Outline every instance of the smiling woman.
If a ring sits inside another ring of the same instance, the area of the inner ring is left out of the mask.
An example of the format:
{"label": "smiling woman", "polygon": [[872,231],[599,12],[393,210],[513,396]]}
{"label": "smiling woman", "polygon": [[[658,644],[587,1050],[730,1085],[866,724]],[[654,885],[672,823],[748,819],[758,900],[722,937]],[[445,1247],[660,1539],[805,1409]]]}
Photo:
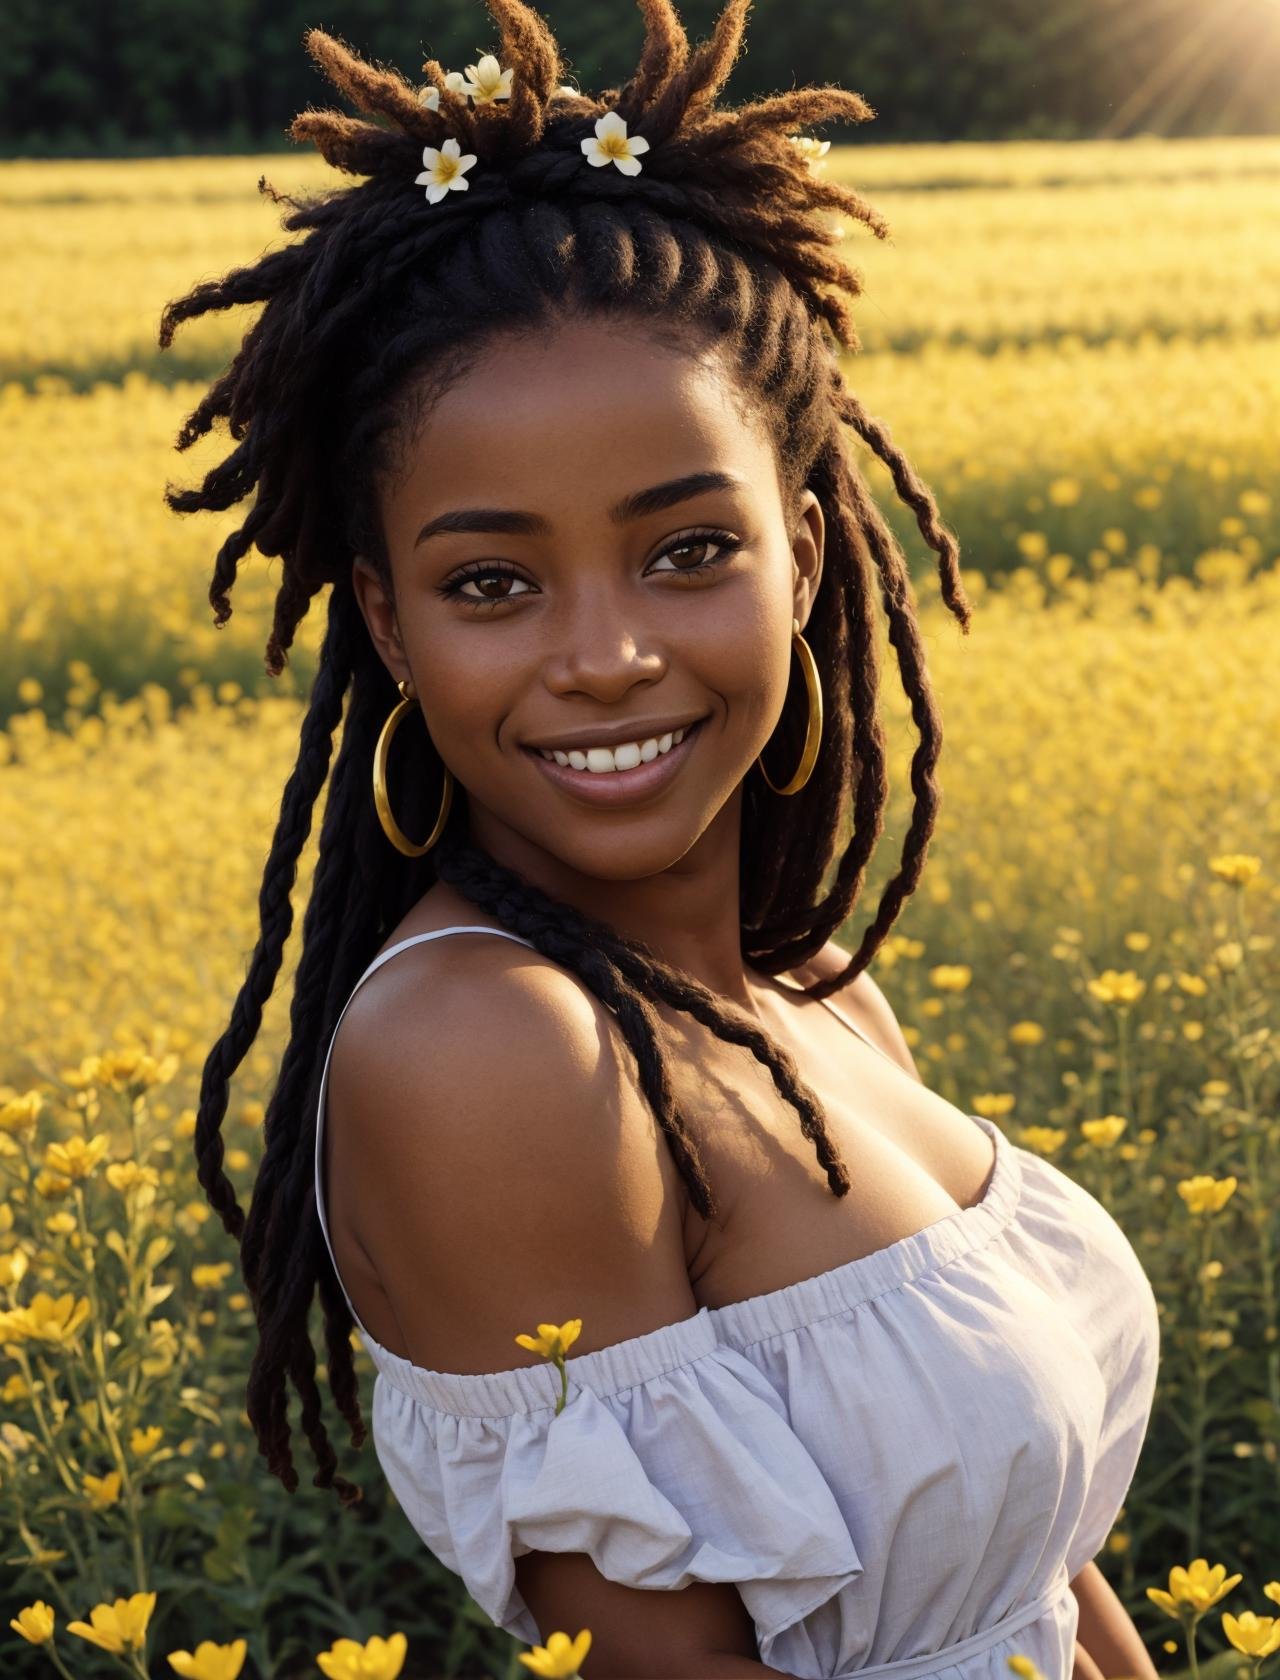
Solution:
{"label": "smiling woman", "polygon": [[[1021,1651],[1054,1677],[1070,1667],[1076,1611],[1069,1587],[1114,1520],[1142,1438],[1154,1374],[1155,1306],[1133,1251],[1085,1192],[923,1087],[867,967],[920,876],[935,818],[940,736],[905,559],[854,465],[846,427],[881,456],[939,559],[944,602],[968,629],[956,542],[911,466],[842,382],[859,276],[836,255],[828,211],[888,230],[856,192],[823,179],[808,123],[871,116],[860,96],[831,86],[795,89],[738,110],[716,104],[740,42],[748,0],[729,0],[709,41],[691,49],[668,0],[640,0],[646,39],[632,79],[598,96],[564,88],[557,43],[522,0],[489,0],[502,42],[466,79],[428,59],[421,91],[313,30],[309,50],[370,122],[309,110],[291,128],[362,183],[292,207],[284,223],[307,237],[168,306],[160,329],[243,300],[266,304],[237,357],[182,428],[184,448],[226,416],[236,447],[198,488],[167,493],[178,512],[257,501],[218,554],[210,596],[219,623],[249,546],[284,560],[266,664],[277,674],[312,598],[328,588],[328,630],[263,883],[261,936],[228,1027],[206,1062],[195,1134],[200,1181],[239,1249],[259,1328],[247,1405],[270,1471],[294,1489],[286,1388],[296,1386],[321,1485],[354,1502],[322,1423],[307,1311],[320,1290],[330,1388],[358,1446],[365,1438],[349,1335],[355,1325],[375,1361],[374,1444],[407,1517],[498,1625],[525,1640],[579,1615],[593,1626],[592,1675],[845,1674],[996,1676]],[[296,862],[329,782],[283,1057],[248,1215],[224,1171],[219,1126],[283,960]],[[903,857],[851,953],[832,941],[856,907],[887,799],[874,610],[880,601],[920,736]],[[580,1317],[566,1406],[539,1354],[509,1364],[517,1332]]]}

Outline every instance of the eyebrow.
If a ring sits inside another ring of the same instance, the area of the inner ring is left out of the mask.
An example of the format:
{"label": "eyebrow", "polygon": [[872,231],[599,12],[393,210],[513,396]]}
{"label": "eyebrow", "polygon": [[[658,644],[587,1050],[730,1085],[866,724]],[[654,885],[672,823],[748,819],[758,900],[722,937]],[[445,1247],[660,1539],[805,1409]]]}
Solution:
{"label": "eyebrow", "polygon": [[[629,494],[609,508],[608,516],[613,523],[622,524],[666,509],[697,496],[713,491],[733,490],[744,486],[745,480],[736,475],[710,470],[687,475]],[[550,535],[550,523],[540,515],[515,510],[494,508],[457,509],[440,515],[426,523],[415,538],[415,548],[431,536],[440,533],[495,533],[541,536]]]}

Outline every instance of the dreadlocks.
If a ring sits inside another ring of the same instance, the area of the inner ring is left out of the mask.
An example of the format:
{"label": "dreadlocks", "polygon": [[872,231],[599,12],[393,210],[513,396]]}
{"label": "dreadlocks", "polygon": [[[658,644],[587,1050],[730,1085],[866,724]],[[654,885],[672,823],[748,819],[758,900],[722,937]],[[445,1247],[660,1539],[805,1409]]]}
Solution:
{"label": "dreadlocks", "polygon": [[[196,489],[165,488],[174,512],[229,508],[257,488],[252,510],[217,553],[209,597],[218,625],[227,621],[238,564],[251,546],[284,562],[265,661],[276,677],[312,597],[330,585],[326,634],[260,890],[260,935],[227,1027],[204,1063],[194,1142],[199,1182],[239,1249],[260,1332],[246,1393],[249,1414],[270,1470],[294,1491],[285,1374],[301,1396],[301,1421],[320,1467],[313,1481],[352,1504],[362,1491],[340,1475],[322,1420],[308,1310],[319,1286],[330,1389],[358,1448],[365,1438],[350,1341],[353,1322],[322,1240],[314,1198],[314,1132],[323,1047],[355,982],[391,929],[437,880],[445,880],[496,921],[575,974],[614,1013],[695,1207],[707,1219],[717,1204],[670,1087],[654,1001],[672,1005],[754,1054],[794,1109],[836,1196],[848,1192],[848,1174],[790,1054],[728,1011],[716,994],[635,941],[555,900],[470,842],[460,800],[437,846],[418,860],[388,850],[369,790],[374,741],[397,694],[361,619],[351,580],[352,556],[366,555],[390,593],[390,565],[377,512],[377,489],[417,418],[492,334],[544,322],[558,309],[629,315],[664,342],[721,349],[770,432],[786,505],[812,489],[825,515],[824,578],[806,629],[828,696],[821,756],[801,796],[778,801],[752,778],[743,794],[741,917],[743,958],[765,975],[785,972],[811,958],[850,917],[882,824],[887,785],[872,601],[875,578],[920,740],[910,766],[914,805],[900,864],[846,969],[807,988],[812,998],[832,994],[866,968],[920,877],[940,798],[933,773],[942,743],[904,557],[845,446],[847,425],[883,460],[939,562],[943,599],[967,632],[970,611],[958,574],[958,545],[914,469],[841,382],[838,355],[860,348],[847,299],[859,295],[862,276],[838,257],[824,211],[849,213],[885,239],[888,225],[855,191],[816,175],[792,132],[813,123],[875,116],[858,94],[829,85],[798,88],[734,109],[715,105],[739,49],[749,0],[728,0],[709,40],[692,49],[669,0],[638,0],[647,32],[633,77],[595,96],[564,89],[558,44],[523,0],[487,0],[514,76],[509,100],[470,106],[431,58],[422,66],[436,100],[317,29],[304,37],[311,56],[368,121],[327,109],[302,112],[288,131],[361,182],[303,201],[258,187],[290,208],[282,224],[308,236],[169,303],[160,322],[162,348],[182,321],[245,302],[266,304],[232,361],[180,428],[182,451],[225,416],[235,446]],[[325,780],[329,786],[292,998],[289,1036],[265,1119],[263,1155],[247,1216],[225,1171],[221,1131],[231,1079],[256,1038],[292,926],[291,886]],[[585,167],[580,142],[610,108],[651,145],[639,176]],[[427,207],[413,182],[423,148],[450,136],[479,159],[467,187]],[[806,720],[789,695],[776,733],[779,764],[795,764]],[[439,792],[418,782],[402,795],[410,832],[428,832]]]}

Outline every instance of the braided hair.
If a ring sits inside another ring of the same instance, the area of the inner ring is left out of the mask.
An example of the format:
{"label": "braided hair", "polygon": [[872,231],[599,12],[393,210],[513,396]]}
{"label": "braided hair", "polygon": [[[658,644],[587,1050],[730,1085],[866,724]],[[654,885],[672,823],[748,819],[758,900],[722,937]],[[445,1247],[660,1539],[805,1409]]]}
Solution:
{"label": "braided hair", "polygon": [[[352,1356],[353,1320],[322,1239],[313,1191],[316,1109],[324,1046],[357,979],[385,938],[438,879],[580,979],[614,1014],[696,1210],[709,1219],[717,1207],[697,1150],[673,1098],[654,1001],[673,1006],[755,1055],[794,1110],[837,1197],[850,1188],[847,1171],[791,1055],[695,979],[498,863],[468,838],[463,799],[430,852],[412,860],[387,846],[370,792],[374,743],[397,694],[360,614],[351,579],[353,555],[364,555],[392,593],[376,491],[424,405],[492,334],[546,320],[558,308],[629,314],[662,341],[721,350],[771,434],[785,506],[812,490],[825,516],[824,578],[806,627],[827,699],[818,765],[800,795],[779,800],[750,777],[743,795],[740,922],[743,960],[769,976],[809,960],[850,917],[881,827],[887,787],[872,603],[875,578],[920,741],[910,764],[914,806],[899,866],[847,967],[807,987],[809,997],[827,997],[865,969],[920,877],[940,798],[933,771],[942,745],[905,559],[846,447],[847,425],[883,460],[939,562],[942,597],[967,633],[970,609],[958,572],[959,545],[916,472],[841,380],[838,355],[860,348],[847,299],[861,292],[861,275],[838,257],[824,211],[849,212],[885,239],[888,225],[856,192],[814,173],[793,131],[823,120],[863,121],[875,114],[859,95],[832,85],[800,87],[733,109],[715,103],[740,47],[749,0],[727,0],[709,39],[692,48],[669,0],[638,0],[646,36],[631,80],[594,96],[562,87],[559,47],[543,21],[523,0],[486,0],[514,77],[509,100],[470,106],[432,58],[423,67],[436,101],[318,29],[305,35],[307,51],[368,122],[331,110],[306,110],[288,130],[360,182],[303,201],[258,187],[289,208],[282,225],[308,236],[167,304],[159,327],[162,348],[182,321],[245,302],[266,304],[229,365],[182,425],[176,447],[186,449],[224,416],[235,446],[197,488],[164,491],[174,512],[229,508],[257,488],[252,510],[218,550],[209,595],[217,625],[227,621],[238,563],[251,546],[284,562],[265,663],[276,677],[311,599],[329,585],[326,633],[260,890],[260,934],[226,1029],[204,1062],[194,1140],[198,1180],[239,1250],[260,1333],[247,1386],[247,1409],[269,1469],[293,1492],[286,1373],[301,1398],[301,1422],[320,1468],[312,1480],[352,1504],[363,1491],[340,1475],[323,1422],[308,1315],[315,1288],[322,1299],[329,1387],[357,1448],[366,1438]],[[325,780],[329,782],[279,1078],[266,1110],[263,1151],[247,1215],[225,1170],[221,1131],[231,1079],[256,1037],[292,926],[291,886]],[[584,166],[581,142],[610,108],[651,143],[639,176]],[[481,161],[467,187],[426,208],[413,180],[423,148],[450,135]],[[399,795],[406,832],[429,832],[440,792],[419,780]],[[807,716],[789,692],[775,735],[779,765],[796,763]]]}

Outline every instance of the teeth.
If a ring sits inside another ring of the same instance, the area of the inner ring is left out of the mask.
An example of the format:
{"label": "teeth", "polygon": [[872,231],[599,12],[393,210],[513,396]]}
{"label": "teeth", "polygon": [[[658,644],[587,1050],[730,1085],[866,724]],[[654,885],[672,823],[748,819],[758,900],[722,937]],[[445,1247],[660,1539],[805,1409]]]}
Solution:
{"label": "teeth", "polygon": [[541,756],[562,766],[597,773],[610,773],[634,768],[668,752],[671,747],[684,739],[689,729],[682,729],[640,742],[621,743],[613,747],[596,747],[584,750],[573,749],[566,751],[540,748]]}

